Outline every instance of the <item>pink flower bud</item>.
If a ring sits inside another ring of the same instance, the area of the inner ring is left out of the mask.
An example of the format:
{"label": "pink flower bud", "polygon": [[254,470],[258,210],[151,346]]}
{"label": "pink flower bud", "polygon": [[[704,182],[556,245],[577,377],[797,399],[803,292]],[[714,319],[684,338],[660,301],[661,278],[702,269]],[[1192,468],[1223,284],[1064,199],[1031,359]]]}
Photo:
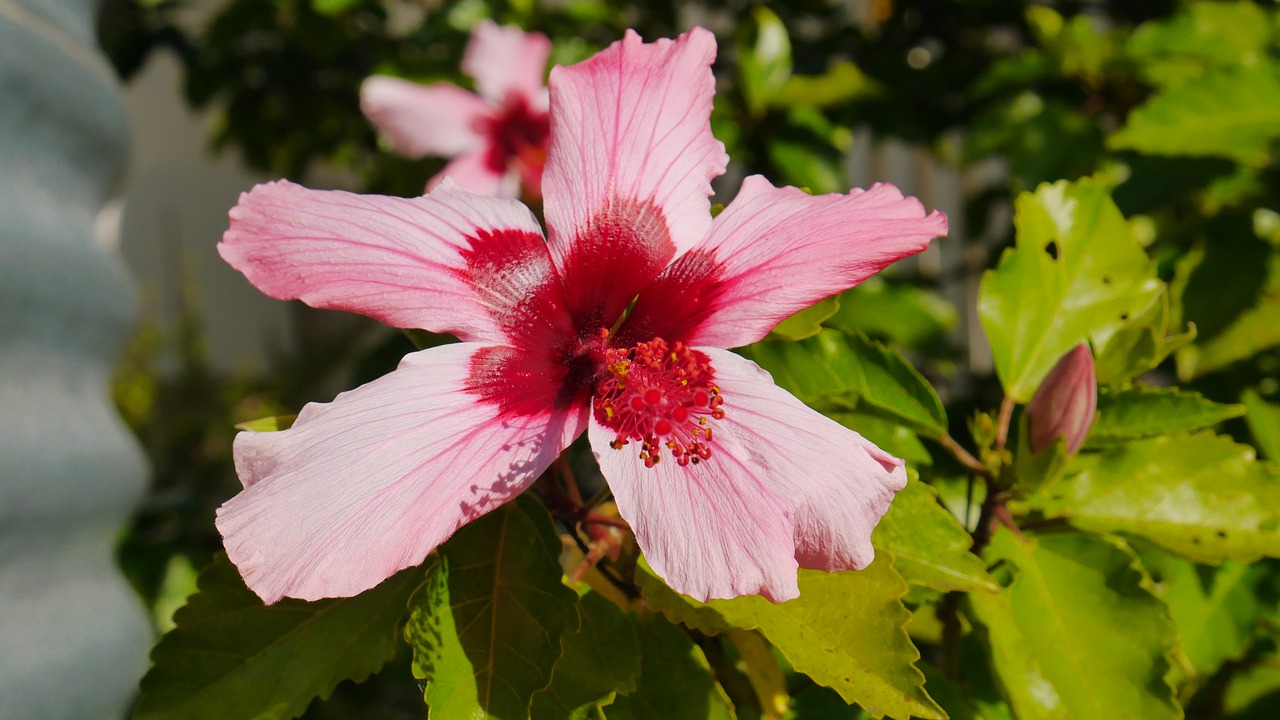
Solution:
{"label": "pink flower bud", "polygon": [[1094,420],[1097,401],[1097,388],[1094,361],[1087,343],[1081,343],[1062,357],[1042,382],[1028,406],[1029,445],[1033,453],[1043,452],[1058,436],[1065,437],[1068,454],[1074,455],[1083,443]]}

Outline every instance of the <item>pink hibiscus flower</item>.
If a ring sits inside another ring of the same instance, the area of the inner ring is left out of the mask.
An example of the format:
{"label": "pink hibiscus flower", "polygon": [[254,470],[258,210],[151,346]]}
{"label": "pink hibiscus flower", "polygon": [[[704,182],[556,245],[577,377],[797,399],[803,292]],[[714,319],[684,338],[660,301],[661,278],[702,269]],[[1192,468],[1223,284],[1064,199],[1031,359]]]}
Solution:
{"label": "pink hibiscus flower", "polygon": [[454,158],[427,185],[429,191],[446,175],[473,192],[500,197],[518,197],[521,185],[533,196],[539,196],[549,134],[545,69],[552,44],[543,34],[527,34],[515,27],[501,27],[485,20],[475,27],[462,62],[462,71],[474,79],[478,95],[446,82],[424,85],[389,76],[372,76],[361,87],[361,109],[398,152],[411,157],[438,156]]}
{"label": "pink hibiscus flower", "polygon": [[551,140],[544,185],[548,238],[531,212],[517,201],[476,195],[447,182],[424,197],[408,199],[309,190],[283,181],[259,186],[241,197],[219,249],[224,258],[270,296],[366,314],[393,326],[453,333],[463,342],[409,354],[394,372],[323,404],[307,404],[289,431],[239,434],[233,451],[244,490],[221,507],[216,520],[228,553],[252,589],[268,603],[285,596],[309,599],[356,594],[424,558],[461,526],[508,501],[528,487],[584,429],[612,492],[649,563],[674,589],[699,599],[759,594],[777,602],[798,596],[797,567],[837,570],[865,567],[873,558],[870,533],[905,480],[903,463],[784,392],[756,365],[724,349],[759,341],[780,320],[920,250],[946,230],[946,219],[889,185],[818,197],[748,176],[734,201],[713,220],[709,212],[710,180],[724,171],[728,157],[710,129],[715,41],[698,27],[676,39],[646,44],[633,32],[591,59],[551,73]]}

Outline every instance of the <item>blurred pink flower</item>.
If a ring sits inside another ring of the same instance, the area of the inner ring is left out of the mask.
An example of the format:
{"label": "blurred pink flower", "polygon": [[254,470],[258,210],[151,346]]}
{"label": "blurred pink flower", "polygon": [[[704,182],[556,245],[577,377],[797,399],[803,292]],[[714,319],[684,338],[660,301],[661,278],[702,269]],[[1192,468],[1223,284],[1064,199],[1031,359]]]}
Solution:
{"label": "blurred pink flower", "polygon": [[547,92],[544,80],[551,44],[544,35],[483,21],[475,27],[462,62],[462,71],[474,79],[478,95],[447,82],[424,85],[389,76],[372,76],[361,87],[361,109],[397,152],[411,157],[438,156],[454,158],[427,185],[429,191],[446,175],[473,192],[491,196],[518,197],[522,184],[530,195],[539,197],[548,136]]}
{"label": "blurred pink flower", "polygon": [[1068,455],[1076,454],[1086,438],[1094,420],[1097,400],[1097,386],[1094,360],[1087,343],[1080,343],[1060,359],[1041,383],[1027,408],[1029,445],[1033,453],[1040,453],[1047,449],[1057,437],[1064,437]]}
{"label": "blurred pink flower", "polygon": [[309,190],[283,181],[257,186],[235,206],[219,252],[257,287],[273,297],[366,314],[393,326],[453,333],[462,342],[408,354],[396,371],[328,402],[305,406],[289,431],[239,434],[233,451],[244,490],[218,509],[217,523],[232,561],[263,600],[353,595],[422,560],[458,528],[520,494],[584,429],[618,505],[651,565],[674,589],[699,599],[759,593],[776,602],[798,596],[797,567],[839,570],[864,567],[874,558],[869,534],[907,478],[902,462],[785,393],[760,367],[726,350],[760,340],[781,320],[915,252],[946,231],[946,218],[888,185],[819,197],[748,176],[734,201],[712,220],[710,180],[724,171],[728,158],[710,130],[716,44],[710,32],[697,28],[675,39],[645,44],[633,31],[592,59],[551,71],[551,138],[544,181],[547,238],[532,213],[517,201],[479,196],[447,181],[426,196],[410,199]]}

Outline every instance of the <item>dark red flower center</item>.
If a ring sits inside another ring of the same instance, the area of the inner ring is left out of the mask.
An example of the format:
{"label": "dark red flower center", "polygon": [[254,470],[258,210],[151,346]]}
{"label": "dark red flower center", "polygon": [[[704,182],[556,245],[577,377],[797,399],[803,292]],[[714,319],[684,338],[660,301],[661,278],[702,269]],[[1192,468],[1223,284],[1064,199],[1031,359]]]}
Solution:
{"label": "dark red flower center", "polygon": [[711,457],[713,434],[711,421],[725,417],[721,393],[714,381],[715,375],[708,356],[678,341],[670,343],[660,337],[627,347],[605,347],[596,380],[594,411],[595,419],[618,434],[611,447],[621,449],[633,440],[640,443],[640,457],[647,467],[654,467],[661,459],[661,452],[664,447],[679,465],[696,464]]}
{"label": "dark red flower center", "polygon": [[495,114],[484,120],[483,134],[489,139],[489,151],[486,157],[487,166],[496,173],[505,173],[512,162],[517,160],[525,164],[534,165],[540,170],[545,161],[546,149],[549,133],[549,117],[547,112],[535,109],[523,95],[513,93],[508,96]]}

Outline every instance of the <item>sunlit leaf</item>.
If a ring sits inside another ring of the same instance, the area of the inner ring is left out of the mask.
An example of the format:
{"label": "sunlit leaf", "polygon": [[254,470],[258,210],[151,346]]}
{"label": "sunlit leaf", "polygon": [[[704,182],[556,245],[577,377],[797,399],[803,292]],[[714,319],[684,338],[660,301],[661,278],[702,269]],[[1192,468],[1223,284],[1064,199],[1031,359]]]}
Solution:
{"label": "sunlit leaf", "polygon": [[864,73],[852,62],[844,60],[832,63],[823,75],[813,76],[792,75],[783,86],[773,100],[775,107],[787,107],[796,105],[823,107],[847,102],[857,98],[877,96],[883,92],[883,87],[872,78]]}
{"label": "sunlit leaf", "polygon": [[987,574],[984,563],[969,551],[973,540],[949,512],[938,504],[934,489],[913,477],[905,489],[899,492],[872,535],[877,548],[889,551],[895,558],[895,567],[907,581],[943,591],[998,590],[1000,586]]}
{"label": "sunlit leaf", "polygon": [[789,697],[782,671],[768,643],[756,632],[731,628],[725,633],[739,655],[739,661],[760,705],[762,717],[768,720],[778,720],[786,714],[789,706]]}
{"label": "sunlit leaf", "polygon": [[1117,328],[1155,301],[1161,288],[1150,259],[1132,237],[1128,227],[1101,182],[1085,181],[1040,186],[1034,194],[1023,193],[1016,202],[1017,247],[1005,251],[997,268],[984,273],[977,303],[981,320],[990,341],[997,371],[1009,396],[1020,402],[1028,401],[1041,379],[1066,351],[1097,333]]}
{"label": "sunlit leaf", "polygon": [[1091,720],[1095,718],[1182,718],[1182,713],[1165,678],[1175,635],[1167,608],[1146,589],[1134,555],[1124,547],[1083,534],[1058,534],[1020,539],[1002,527],[993,535],[987,559],[1010,564],[1014,579],[1006,591],[998,594],[972,593],[968,597],[975,618],[981,625],[1000,684],[1019,720]]}
{"label": "sunlit leaf", "polygon": [[822,330],[822,323],[838,311],[840,304],[838,297],[834,296],[820,301],[814,305],[798,312],[787,318],[777,325],[771,332],[771,336],[777,339],[792,341],[804,339],[815,335]]}
{"label": "sunlit leaf", "polygon": [[685,624],[706,633],[721,633],[731,628],[758,629],[796,669],[823,685],[835,689],[847,702],[859,704],[873,714],[905,719],[910,716],[941,719],[946,716],[923,690],[923,674],[914,666],[920,655],[903,629],[910,615],[901,602],[908,585],[894,569],[888,553],[881,553],[869,567],[860,571],[832,573],[800,569],[800,598],[776,605],[756,595],[701,603],[674,592],[644,565],[637,571],[637,580],[650,606]]}
{"label": "sunlit leaf", "polygon": [[1246,420],[1255,442],[1269,460],[1280,465],[1280,403],[1270,402],[1264,399],[1255,391],[1251,389],[1245,392],[1241,401],[1247,409]]}
{"label": "sunlit leaf", "polygon": [[1061,517],[1080,528],[1102,532],[1120,532],[1147,538],[1176,553],[1201,562],[1216,563],[1229,558],[1247,563],[1262,556],[1280,556],[1280,478],[1275,470],[1254,460],[1254,449],[1206,431],[1193,435],[1161,436],[1078,456],[1068,477],[1028,499],[1028,505],[1049,517]]}
{"label": "sunlit leaf", "polygon": [[738,45],[737,57],[739,68],[739,78],[748,109],[755,113],[760,113],[772,102],[786,84],[792,72],[792,59],[790,38],[786,27],[775,13],[762,5],[752,8],[751,22],[745,24]]}
{"label": "sunlit leaf", "polygon": [[1280,135],[1280,66],[1265,59],[1254,64],[1212,70],[1168,88],[1131,112],[1125,126],[1109,138],[1109,146],[1118,149],[1131,149],[1150,154],[1227,157],[1246,165],[1263,165],[1268,161],[1270,144]]}
{"label": "sunlit leaf", "polygon": [[413,675],[427,681],[425,697],[433,718],[496,717],[523,718],[529,715],[533,696],[552,682],[552,671],[561,655],[561,638],[579,627],[576,593],[562,585],[558,556],[562,547],[545,510],[535,501],[523,495],[460,529],[439,551],[440,559],[429,573],[426,584],[413,596],[405,638],[414,649]]}
{"label": "sunlit leaf", "polygon": [[297,418],[297,414],[289,414],[291,415],[273,416],[264,417],[236,424],[235,428],[242,431],[263,432],[271,432],[289,429]]}
{"label": "sunlit leaf", "polygon": [[315,698],[327,698],[342,680],[362,681],[383,666],[395,653],[399,624],[408,612],[407,601],[424,577],[421,568],[407,569],[359,596],[308,603],[287,598],[268,607],[244,585],[236,568],[221,554],[198,576],[198,592],[175,614],[176,629],[164,636],[152,652],[153,666],[143,679],[133,718],[165,720],[248,718],[287,718],[299,716]]}
{"label": "sunlit leaf", "polygon": [[1097,405],[1098,415],[1090,431],[1087,442],[1091,446],[1179,432],[1188,432],[1213,426],[1225,420],[1243,415],[1245,410],[1244,406],[1221,404],[1207,400],[1197,393],[1170,388],[1135,386],[1118,391],[1101,390]]}
{"label": "sunlit leaf", "polygon": [[656,718],[675,720],[730,720],[735,717],[732,705],[716,681],[702,652],[679,626],[671,624],[659,615],[650,615],[640,619],[637,624],[642,661],[640,673],[634,692],[618,696],[607,710],[608,720],[648,720]]}
{"label": "sunlit leaf", "polygon": [[1205,69],[1218,66],[1240,65],[1255,62],[1266,49],[1271,33],[1266,13],[1254,3],[1242,1],[1232,2],[1190,2],[1185,9],[1166,20],[1146,22],[1131,34],[1126,47],[1126,55],[1137,61],[1140,69],[1148,79],[1160,85],[1172,85],[1203,73]]}

